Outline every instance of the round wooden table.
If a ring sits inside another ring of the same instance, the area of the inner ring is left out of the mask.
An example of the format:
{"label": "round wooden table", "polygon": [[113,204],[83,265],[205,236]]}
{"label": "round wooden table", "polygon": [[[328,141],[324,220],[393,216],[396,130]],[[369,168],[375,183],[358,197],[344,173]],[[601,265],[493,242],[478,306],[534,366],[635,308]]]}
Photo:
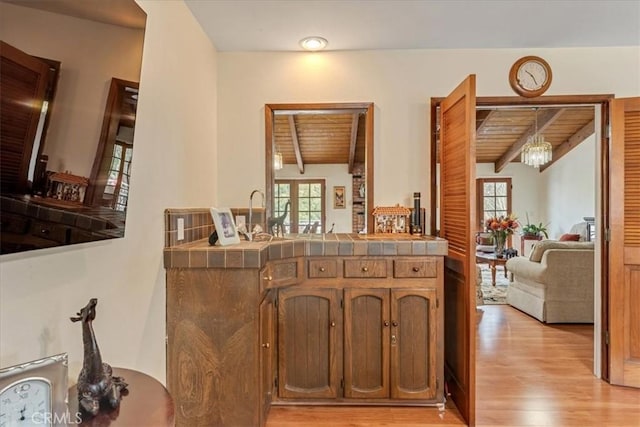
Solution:
{"label": "round wooden table", "polygon": [[491,272],[492,281],[492,285],[496,287],[496,266],[500,265],[504,266],[504,274],[507,279],[507,270],[506,266],[507,258],[505,257],[498,258],[495,253],[490,253],[476,252],[476,263],[479,264],[484,263],[489,264]]}
{"label": "round wooden table", "polygon": [[[122,368],[113,368],[113,375],[123,377],[128,386],[128,393],[123,395],[119,408],[101,407],[100,412],[94,417],[83,414],[81,425],[99,427],[107,426],[164,427],[171,427],[175,426],[174,402],[166,388],[158,381],[150,376],[138,371]],[[69,414],[78,414],[78,404],[77,389],[74,384],[69,390]]]}

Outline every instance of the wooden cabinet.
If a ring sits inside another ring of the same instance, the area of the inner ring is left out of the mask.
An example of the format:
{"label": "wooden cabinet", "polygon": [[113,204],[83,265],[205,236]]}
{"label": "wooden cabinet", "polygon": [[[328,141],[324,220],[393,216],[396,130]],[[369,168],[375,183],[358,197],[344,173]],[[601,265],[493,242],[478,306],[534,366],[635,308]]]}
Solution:
{"label": "wooden cabinet", "polygon": [[269,290],[261,303],[259,308],[260,328],[260,374],[261,378],[260,383],[261,409],[260,414],[261,418],[260,425],[265,425],[272,400],[278,390],[275,388],[277,367],[276,363],[277,359],[275,352],[276,348],[276,317],[275,300],[276,290]]}
{"label": "wooden cabinet", "polygon": [[297,399],[324,401],[335,398],[343,403],[390,403],[404,401],[436,402],[442,400],[443,394],[438,378],[442,378],[442,331],[439,327],[442,317],[437,297],[442,291],[442,259],[435,257],[320,257],[307,260],[307,279],[293,286],[279,289],[278,302],[278,332],[279,382],[278,399],[285,402]]}
{"label": "wooden cabinet", "polygon": [[372,404],[441,405],[444,400],[443,373],[443,308],[437,301],[443,291],[443,258],[426,256],[329,256],[325,257],[293,258],[268,261],[263,268],[168,268],[167,273],[167,386],[176,401],[176,426],[264,426],[271,404]]}
{"label": "wooden cabinet", "polygon": [[437,373],[436,356],[436,313],[437,305],[435,289],[345,289],[344,309],[345,323],[345,345],[344,358],[345,398],[432,399],[436,397],[436,377]]}
{"label": "wooden cabinet", "polygon": [[340,389],[340,370],[339,359],[342,337],[342,317],[337,290],[292,287],[280,290],[278,304],[279,398],[336,398]]}

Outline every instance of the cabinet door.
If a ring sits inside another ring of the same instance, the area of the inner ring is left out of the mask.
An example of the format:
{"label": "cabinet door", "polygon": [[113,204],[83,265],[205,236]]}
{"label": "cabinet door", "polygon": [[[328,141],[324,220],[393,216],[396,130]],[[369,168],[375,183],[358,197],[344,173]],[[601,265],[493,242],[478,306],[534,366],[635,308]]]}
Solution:
{"label": "cabinet door", "polygon": [[275,290],[270,290],[265,297],[259,307],[260,325],[260,374],[261,378],[260,385],[260,402],[261,406],[260,411],[260,425],[265,425],[268,414],[275,390],[275,375],[276,369],[275,362],[276,360],[274,352],[275,348],[275,337],[276,313],[274,301]]}
{"label": "cabinet door", "polygon": [[436,325],[436,289],[397,289],[391,291],[391,336],[390,341],[391,351],[391,397],[399,399],[431,399],[436,397]]}
{"label": "cabinet door", "polygon": [[284,398],[334,398],[338,396],[339,388],[339,373],[342,369],[342,332],[343,324],[338,295],[338,291],[333,289],[312,289],[290,288],[279,291],[278,311],[279,397]]}
{"label": "cabinet door", "polygon": [[389,289],[345,289],[344,294],[344,329],[345,333],[344,370],[345,385],[344,394],[346,398],[389,398],[389,333],[390,329],[389,294]]}

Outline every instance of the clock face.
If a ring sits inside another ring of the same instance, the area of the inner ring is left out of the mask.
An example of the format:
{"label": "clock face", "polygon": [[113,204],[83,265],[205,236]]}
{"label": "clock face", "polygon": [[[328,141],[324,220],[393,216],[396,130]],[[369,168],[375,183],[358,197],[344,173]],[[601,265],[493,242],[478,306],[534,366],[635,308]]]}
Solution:
{"label": "clock face", "polygon": [[26,378],[11,384],[0,391],[0,427],[21,426],[51,426],[52,401],[51,390],[51,384],[46,380],[42,378]]}
{"label": "clock face", "polygon": [[523,63],[517,71],[517,77],[519,86],[526,90],[533,91],[538,90],[544,86],[548,79],[548,75],[546,69],[540,62],[534,60],[530,60]]}
{"label": "clock face", "polygon": [[512,88],[515,92],[522,96],[529,97],[534,97],[542,95],[551,85],[552,75],[551,69],[548,63],[542,58],[535,56],[526,56],[516,61],[511,68],[509,75],[509,81]]}

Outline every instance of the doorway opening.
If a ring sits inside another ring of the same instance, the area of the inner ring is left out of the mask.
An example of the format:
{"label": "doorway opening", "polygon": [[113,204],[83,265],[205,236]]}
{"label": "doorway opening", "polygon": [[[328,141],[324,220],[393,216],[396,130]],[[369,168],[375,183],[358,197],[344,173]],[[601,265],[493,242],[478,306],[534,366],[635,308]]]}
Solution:
{"label": "doorway opening", "polygon": [[[496,125],[490,118],[500,116],[499,112],[509,110],[533,111],[535,109],[548,110],[538,116],[538,127],[543,129],[553,140],[557,135],[549,133],[551,124],[556,122],[557,126],[568,127],[570,119],[576,121],[578,116],[589,111],[592,118],[571,131],[573,136],[564,136],[564,141],[554,143],[554,159],[552,163],[542,166],[539,172],[530,167],[515,161],[519,159],[521,148],[527,138],[526,134],[519,139],[517,144],[501,141],[499,137],[494,139],[493,150],[497,149],[501,144],[509,145],[501,154],[490,161],[494,164],[494,168],[484,168],[483,173],[477,172],[477,178],[488,178],[498,176],[495,171],[500,172],[517,164],[522,168],[531,168],[530,176],[544,177],[552,174],[553,168],[545,174],[541,173],[585,139],[593,138],[595,155],[592,188],[595,198],[591,201],[595,219],[595,233],[594,306],[596,307],[594,325],[594,373],[608,381],[608,348],[603,338],[608,328],[608,290],[607,245],[603,242],[604,230],[608,229],[608,138],[609,102],[614,95],[578,96],[557,96],[528,99],[512,97],[477,97],[476,102],[476,140],[491,126]],[[439,159],[439,106],[443,99],[435,98],[431,100],[431,182],[438,183]],[[431,234],[438,235],[439,212],[437,208],[439,199],[438,185],[434,185],[431,194]],[[476,143],[476,160],[481,163],[487,163],[488,149],[481,149]],[[499,124],[504,128],[517,126],[513,121]],[[516,201],[513,210],[518,210],[518,206],[523,204]],[[520,246],[518,235],[518,242],[513,242],[516,248]],[[526,212],[518,212],[516,214],[524,216]],[[476,199],[481,198],[481,193],[477,193]],[[510,176],[503,171],[502,176]],[[576,176],[572,179],[583,179]],[[468,260],[472,265],[474,260]],[[514,187],[518,184],[514,180]]]}

